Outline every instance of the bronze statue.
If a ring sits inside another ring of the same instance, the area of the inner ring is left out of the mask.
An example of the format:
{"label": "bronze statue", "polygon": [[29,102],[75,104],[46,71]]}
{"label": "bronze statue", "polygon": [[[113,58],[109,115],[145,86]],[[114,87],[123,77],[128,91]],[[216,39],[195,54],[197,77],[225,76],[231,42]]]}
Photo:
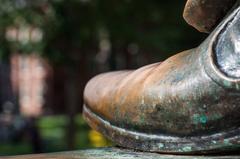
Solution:
{"label": "bronze statue", "polygon": [[[107,137],[121,146],[146,151],[169,153],[183,153],[187,154],[198,153],[212,153],[235,150],[240,148],[240,6],[239,4],[240,0],[236,1],[234,5],[232,0],[223,0],[219,8],[227,7],[218,14],[216,9],[213,14],[217,15],[213,20],[197,23],[198,13],[195,18],[189,17],[189,13],[193,4],[204,0],[188,0],[184,15],[186,19],[192,19],[190,23],[200,30],[207,32],[213,30],[211,34],[199,47],[177,54],[173,56],[161,63],[157,63],[146,66],[133,71],[120,71],[102,74],[97,76],[90,80],[85,89],[84,96],[85,105],[84,106],[83,115],[92,128],[97,129]],[[216,24],[224,14],[225,12],[226,16],[222,21],[213,31]],[[220,0],[205,0],[207,5],[212,4]],[[228,14],[226,10],[231,10]],[[230,9],[231,4],[234,8]],[[203,11],[202,15],[206,16]]]}
{"label": "bronze statue", "polygon": [[205,32],[207,33],[211,32],[214,28],[222,19],[231,8],[236,2],[236,0],[188,0],[185,6],[184,13],[183,11],[183,16],[187,23],[191,25],[201,32]]}

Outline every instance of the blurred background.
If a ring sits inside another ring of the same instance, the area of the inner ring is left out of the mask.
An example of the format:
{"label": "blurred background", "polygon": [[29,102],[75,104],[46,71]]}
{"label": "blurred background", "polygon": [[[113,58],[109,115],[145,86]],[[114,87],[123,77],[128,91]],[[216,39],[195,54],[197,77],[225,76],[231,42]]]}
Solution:
{"label": "blurred background", "polygon": [[134,69],[150,63],[161,61],[178,52],[195,47],[207,36],[198,32],[186,24],[182,17],[185,0],[171,0],[167,1],[153,0],[67,0],[0,0],[0,127],[0,155],[11,155],[81,149],[114,145],[98,133],[90,129],[81,117],[83,101],[82,97],[85,84],[93,76],[102,72],[124,69]]}

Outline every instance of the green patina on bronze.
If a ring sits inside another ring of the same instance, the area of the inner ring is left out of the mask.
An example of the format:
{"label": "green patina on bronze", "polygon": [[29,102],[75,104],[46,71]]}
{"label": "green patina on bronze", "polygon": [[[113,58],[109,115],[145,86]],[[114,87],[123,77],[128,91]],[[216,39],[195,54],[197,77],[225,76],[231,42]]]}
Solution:
{"label": "green patina on bronze", "polygon": [[206,124],[208,120],[208,117],[206,115],[194,114],[193,116],[193,120],[194,124],[200,124],[198,123]]}

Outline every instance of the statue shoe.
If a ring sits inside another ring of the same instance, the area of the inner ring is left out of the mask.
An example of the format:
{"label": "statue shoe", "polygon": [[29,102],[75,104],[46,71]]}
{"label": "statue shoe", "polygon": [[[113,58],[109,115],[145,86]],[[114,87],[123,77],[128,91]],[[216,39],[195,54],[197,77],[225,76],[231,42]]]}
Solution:
{"label": "statue shoe", "polygon": [[187,23],[189,24],[201,32],[205,32],[208,33],[212,31],[223,18],[227,13],[233,7],[237,0],[187,0],[186,4],[184,9],[183,16]]}
{"label": "statue shoe", "polygon": [[133,71],[120,71],[102,74],[97,76],[90,80],[86,86],[84,93],[84,106],[83,113],[84,117],[91,127],[99,131],[120,146],[146,151],[181,154],[204,153],[213,153],[236,150],[240,148],[240,9],[239,5],[219,25],[199,47],[175,55],[161,63],[152,64]]}

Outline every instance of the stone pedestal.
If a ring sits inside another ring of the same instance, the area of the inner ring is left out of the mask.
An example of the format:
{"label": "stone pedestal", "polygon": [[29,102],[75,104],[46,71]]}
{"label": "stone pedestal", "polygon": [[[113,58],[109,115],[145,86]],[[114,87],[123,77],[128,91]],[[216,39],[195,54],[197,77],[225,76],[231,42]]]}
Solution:
{"label": "stone pedestal", "polygon": [[231,155],[227,155],[219,156],[221,155],[203,156],[188,156],[174,155],[160,154],[154,153],[140,152],[132,150],[119,148],[101,148],[97,149],[91,149],[85,150],[73,151],[54,153],[45,154],[29,155],[16,156],[8,157],[3,157],[6,159],[240,159],[240,151],[239,154]]}

